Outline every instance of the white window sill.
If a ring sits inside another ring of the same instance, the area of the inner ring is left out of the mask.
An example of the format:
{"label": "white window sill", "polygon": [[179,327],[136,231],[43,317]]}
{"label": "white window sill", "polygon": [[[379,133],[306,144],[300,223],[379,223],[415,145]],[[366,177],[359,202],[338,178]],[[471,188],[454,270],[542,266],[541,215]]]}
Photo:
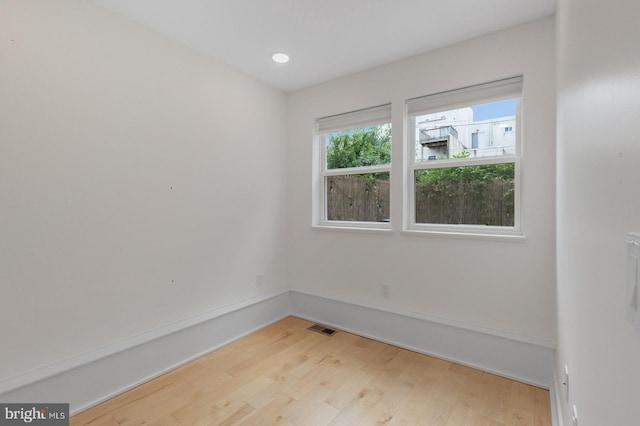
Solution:
{"label": "white window sill", "polygon": [[402,235],[421,237],[453,238],[456,239],[479,239],[499,241],[519,242],[519,243],[527,241],[527,236],[523,233],[484,233],[473,230],[474,232],[462,230],[457,231],[443,230],[406,229],[401,231]]}
{"label": "white window sill", "polygon": [[390,234],[393,232],[389,223],[377,223],[355,222],[324,222],[312,226],[313,229],[320,230],[338,232],[374,233],[383,234]]}

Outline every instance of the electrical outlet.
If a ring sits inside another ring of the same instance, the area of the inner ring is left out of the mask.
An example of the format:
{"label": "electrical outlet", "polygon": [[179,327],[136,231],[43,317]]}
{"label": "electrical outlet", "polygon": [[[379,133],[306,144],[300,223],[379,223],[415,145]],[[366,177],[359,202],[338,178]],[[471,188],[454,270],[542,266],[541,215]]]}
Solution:
{"label": "electrical outlet", "polygon": [[564,389],[564,393],[567,404],[569,401],[569,372],[568,367],[566,364],[564,367],[564,375],[562,385],[563,383]]}
{"label": "electrical outlet", "polygon": [[256,288],[259,288],[263,286],[264,282],[264,277],[262,274],[258,274],[257,276],[256,274],[255,282]]}
{"label": "electrical outlet", "polygon": [[390,294],[390,286],[387,284],[381,284],[380,287],[380,293],[381,297],[385,298],[389,298]]}

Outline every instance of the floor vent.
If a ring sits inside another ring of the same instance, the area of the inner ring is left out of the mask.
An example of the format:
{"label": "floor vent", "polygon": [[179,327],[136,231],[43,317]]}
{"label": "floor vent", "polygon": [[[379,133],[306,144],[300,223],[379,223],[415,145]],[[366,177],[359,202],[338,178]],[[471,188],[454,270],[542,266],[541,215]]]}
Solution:
{"label": "floor vent", "polygon": [[330,336],[334,335],[337,331],[323,326],[321,325],[316,324],[308,328],[309,330],[313,331]]}

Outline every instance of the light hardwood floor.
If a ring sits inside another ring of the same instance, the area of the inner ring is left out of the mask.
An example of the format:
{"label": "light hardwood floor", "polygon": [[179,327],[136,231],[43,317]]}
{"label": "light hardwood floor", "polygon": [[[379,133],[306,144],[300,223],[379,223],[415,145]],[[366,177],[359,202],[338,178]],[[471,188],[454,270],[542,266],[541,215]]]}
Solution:
{"label": "light hardwood floor", "polygon": [[494,426],[518,425],[551,426],[548,391],[477,370],[413,352],[341,331],[330,337],[307,329],[312,323],[293,317],[289,317],[104,403],[71,418],[71,425],[373,425],[471,425]]}

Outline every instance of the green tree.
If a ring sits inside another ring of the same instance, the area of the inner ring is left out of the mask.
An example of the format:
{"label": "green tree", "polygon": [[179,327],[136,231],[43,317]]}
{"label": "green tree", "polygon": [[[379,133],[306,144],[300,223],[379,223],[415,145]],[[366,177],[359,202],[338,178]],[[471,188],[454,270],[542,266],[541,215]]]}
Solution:
{"label": "green tree", "polygon": [[389,164],[391,159],[391,127],[388,125],[382,125],[347,131],[337,132],[330,135],[327,147],[327,168],[330,169],[369,166],[376,165]]}
{"label": "green tree", "polygon": [[[451,167],[422,170],[416,172],[416,183],[419,185],[436,185],[473,182],[479,184],[484,184],[500,180],[514,183],[514,163],[503,163],[503,164]],[[470,154],[466,150],[461,153],[453,156],[453,158],[468,158]]]}

